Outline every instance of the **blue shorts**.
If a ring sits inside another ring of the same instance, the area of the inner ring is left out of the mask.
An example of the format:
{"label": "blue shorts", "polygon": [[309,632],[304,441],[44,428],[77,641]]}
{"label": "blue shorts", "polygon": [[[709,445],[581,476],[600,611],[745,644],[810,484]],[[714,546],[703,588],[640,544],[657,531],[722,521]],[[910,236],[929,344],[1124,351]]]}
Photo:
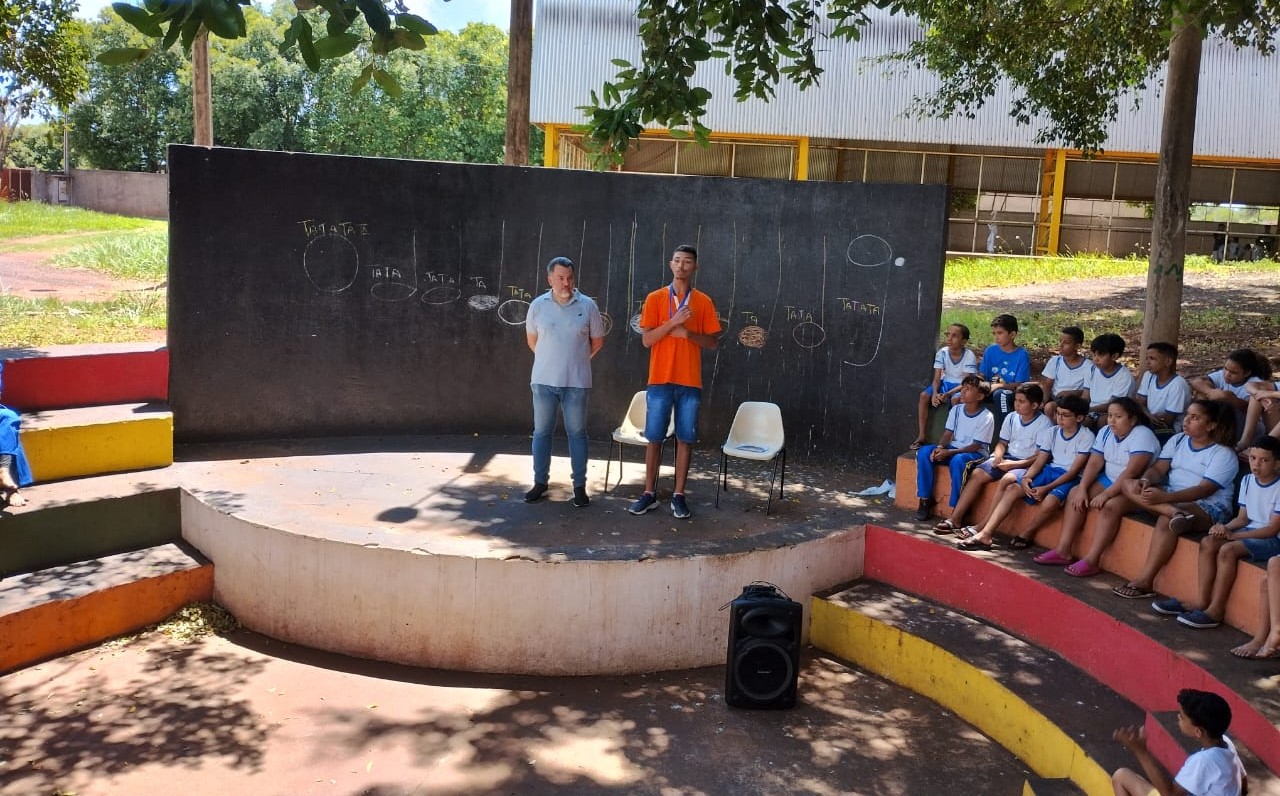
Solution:
{"label": "blue shorts", "polygon": [[1224,524],[1236,516],[1237,511],[1229,498],[1223,499],[1213,496],[1194,502],[1210,519],[1212,524]]}
{"label": "blue shorts", "polygon": [[[1063,469],[1047,464],[1044,469],[1031,481],[1032,488],[1048,485],[1066,473]],[[1079,477],[1052,489],[1048,494],[1055,497],[1064,502],[1068,494],[1079,482]],[[1036,503],[1029,498],[1025,498],[1025,502],[1032,505]],[[1018,481],[1021,483],[1021,476]]]}
{"label": "blue shorts", "polygon": [[700,404],[701,388],[672,384],[651,385],[646,388],[646,420],[644,436],[651,443],[658,443],[665,440],[673,409],[675,413],[675,435],[678,441],[688,444],[695,444],[697,437],[697,417]]}
{"label": "blue shorts", "polygon": [[1249,555],[1249,559],[1256,563],[1264,563],[1273,557],[1280,556],[1280,537],[1270,537],[1268,538],[1252,538],[1239,540],[1245,547]]}
{"label": "blue shorts", "polygon": [[[959,383],[951,382],[944,379],[940,381],[941,391],[943,392],[947,392],[955,389],[960,386]],[[924,389],[923,394],[931,396],[935,393],[931,384]]]}
{"label": "blue shorts", "polygon": [[1007,473],[1012,473],[1016,479],[1020,482],[1022,477],[1026,472],[1026,468],[1016,468],[1009,471],[997,470],[994,465],[991,457],[987,457],[974,468],[979,469],[986,473],[993,480],[999,480],[1004,477]]}

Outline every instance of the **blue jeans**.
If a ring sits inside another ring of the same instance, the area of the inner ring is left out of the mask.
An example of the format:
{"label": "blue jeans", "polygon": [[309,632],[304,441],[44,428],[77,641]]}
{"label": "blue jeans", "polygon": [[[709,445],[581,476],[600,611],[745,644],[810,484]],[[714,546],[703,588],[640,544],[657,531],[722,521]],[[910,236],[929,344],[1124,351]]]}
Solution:
{"label": "blue jeans", "polygon": [[548,484],[551,453],[551,440],[556,424],[558,407],[562,413],[570,451],[572,486],[584,487],[586,483],[586,469],[588,454],[588,443],[586,429],[589,388],[555,387],[532,383],[531,388],[533,401],[534,423],[532,453],[535,484]]}
{"label": "blue jeans", "polygon": [[[935,463],[930,460],[930,456],[937,445],[923,445],[917,452],[917,496],[922,499],[931,498],[935,481]],[[956,454],[949,458],[946,464],[949,468],[951,475],[951,488],[949,504],[952,508],[957,504],[963,484],[964,469],[967,463],[976,459],[985,458],[987,454],[975,452]]]}

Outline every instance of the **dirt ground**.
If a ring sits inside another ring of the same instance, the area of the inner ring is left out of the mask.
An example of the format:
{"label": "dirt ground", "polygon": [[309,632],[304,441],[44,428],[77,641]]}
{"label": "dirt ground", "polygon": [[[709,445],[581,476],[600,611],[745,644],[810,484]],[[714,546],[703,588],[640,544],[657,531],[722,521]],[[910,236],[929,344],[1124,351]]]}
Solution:
{"label": "dirt ground", "polygon": [[[1186,374],[1204,373],[1220,367],[1223,355],[1234,348],[1250,347],[1264,353],[1280,371],[1280,329],[1273,320],[1280,314],[1280,280],[1272,273],[1224,270],[1220,272],[1187,274],[1184,285],[1184,310],[1226,310],[1239,316],[1274,319],[1268,324],[1235,323],[1216,328],[1184,328],[1179,369]],[[949,309],[971,309],[997,314],[1002,312],[1057,311],[1085,315],[1102,310],[1141,308],[1145,294],[1145,277],[1077,280],[1065,290],[1061,284],[1032,285],[944,294],[944,306]],[[35,251],[0,253],[0,294],[29,298],[54,298],[64,301],[105,301],[125,291],[152,290],[163,287],[129,280],[118,280],[89,270],[54,267],[49,260],[75,245],[77,234],[16,239],[15,244],[46,244],[57,238],[66,239],[66,246]],[[1140,371],[1140,331],[1118,330],[1128,338],[1131,354],[1126,364]],[[1032,349],[1033,363],[1040,367],[1054,351]],[[163,331],[156,331],[154,339],[163,339]]]}

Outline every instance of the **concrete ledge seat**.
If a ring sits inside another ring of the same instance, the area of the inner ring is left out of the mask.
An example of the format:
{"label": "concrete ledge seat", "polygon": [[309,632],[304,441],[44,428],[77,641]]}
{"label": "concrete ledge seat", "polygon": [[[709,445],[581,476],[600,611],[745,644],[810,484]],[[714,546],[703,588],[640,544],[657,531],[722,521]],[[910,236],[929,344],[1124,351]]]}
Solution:
{"label": "concrete ledge seat", "polygon": [[[1100,564],[1104,570],[1125,579],[1135,578],[1143,566],[1154,528],[1150,521],[1137,514],[1124,517],[1115,541],[1103,555]],[[1187,601],[1196,600],[1198,584],[1199,537],[1181,536],[1174,556],[1156,578],[1155,589],[1159,594]],[[1228,603],[1225,618],[1226,624],[1252,634],[1257,628],[1260,585],[1266,570],[1242,560]],[[895,505],[914,512],[919,502],[915,494],[916,462],[914,452],[898,457],[896,469],[897,490]],[[951,482],[949,469],[937,467],[934,492],[935,510],[942,517],[949,516],[951,510],[948,504]],[[1055,546],[1060,538],[1062,521],[1061,512],[1035,534],[1035,543],[1046,548]],[[966,523],[979,521],[986,517],[993,504],[996,482],[984,488],[983,495],[965,519]],[[1001,529],[1013,531],[1022,526],[1033,507],[1019,501]],[[1074,545],[1073,552],[1077,558],[1089,547],[1094,535],[1094,518],[1092,512]]]}
{"label": "concrete ledge seat", "polygon": [[213,589],[213,566],[187,545],[172,543],[32,572],[0,580],[0,673],[57,655],[156,623],[190,602],[211,600]]}
{"label": "concrete ledge seat", "polygon": [[155,403],[127,403],[41,411],[23,416],[21,438],[37,482],[169,466],[173,461],[173,415],[166,405]]}
{"label": "concrete ledge seat", "polygon": [[154,343],[66,345],[32,349],[0,349],[0,362],[4,363],[2,400],[5,404],[22,412],[136,402],[166,401],[169,363],[167,347]]}

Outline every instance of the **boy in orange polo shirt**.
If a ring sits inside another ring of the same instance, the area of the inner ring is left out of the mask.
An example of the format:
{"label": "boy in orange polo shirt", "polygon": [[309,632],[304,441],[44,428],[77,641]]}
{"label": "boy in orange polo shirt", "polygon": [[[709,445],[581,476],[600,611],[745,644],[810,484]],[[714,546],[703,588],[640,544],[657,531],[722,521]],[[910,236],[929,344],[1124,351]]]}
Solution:
{"label": "boy in orange polo shirt", "polygon": [[673,515],[680,520],[691,516],[684,493],[691,457],[691,447],[697,437],[697,416],[701,395],[701,350],[716,348],[722,329],[712,301],[706,294],[693,288],[692,281],[697,268],[697,251],[692,245],[680,245],[675,248],[670,264],[672,283],[648,294],[643,306],[640,323],[643,345],[650,350],[650,365],[646,405],[646,477],[644,494],[629,507],[629,513],[641,515],[657,507],[655,492],[662,444],[674,410],[677,445],[674,490],[671,501]]}

